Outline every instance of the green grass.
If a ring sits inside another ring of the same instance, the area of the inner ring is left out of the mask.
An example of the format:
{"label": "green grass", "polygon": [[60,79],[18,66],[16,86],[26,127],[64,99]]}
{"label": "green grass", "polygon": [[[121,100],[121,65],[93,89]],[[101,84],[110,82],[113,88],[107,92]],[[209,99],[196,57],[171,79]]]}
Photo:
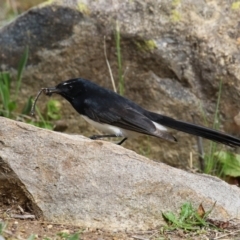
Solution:
{"label": "green grass", "polygon": [[192,205],[192,204],[187,202],[182,205],[179,214],[174,214],[174,213],[170,211],[162,213],[163,217],[166,221],[168,225],[165,229],[169,230],[182,229],[186,231],[195,231],[199,230],[203,228],[207,228],[212,227],[217,228],[213,224],[208,221],[208,217],[209,215],[212,211],[215,205],[215,203],[213,206],[211,210],[206,212],[204,210],[201,204],[198,209],[194,209]]}
{"label": "green grass", "polygon": [[121,44],[121,40],[120,29],[118,21],[116,21],[115,32],[115,40],[117,57],[118,75],[118,89],[116,88],[114,79],[111,67],[107,57],[106,46],[106,40],[104,35],[104,52],[105,60],[109,71],[111,82],[112,80],[112,84],[114,92],[119,92],[119,94],[123,96],[125,92],[125,83],[123,71],[122,67],[122,63]]}
{"label": "green grass", "polygon": [[[37,115],[36,120],[34,119],[30,119],[32,120],[27,122],[35,126],[52,130],[54,127],[53,120],[59,120],[61,117],[61,113],[60,115],[61,109],[61,105],[59,101],[55,100],[49,100],[47,103],[47,107],[45,112],[43,115],[40,111],[36,106],[36,111]],[[33,103],[33,102],[31,98],[31,107]],[[31,111],[30,109],[29,112]]]}
{"label": "green grass", "polygon": [[57,235],[59,236],[63,239],[66,240],[80,240],[80,234],[82,233],[78,232],[73,234],[63,233],[62,232]]}
{"label": "green grass", "polygon": [[9,72],[5,71],[6,72],[0,72],[0,116],[16,120],[20,120],[34,125],[40,127],[44,128],[53,129],[54,123],[53,125],[52,120],[57,120],[61,118],[60,112],[61,106],[59,102],[55,100],[51,100],[47,102],[47,108],[45,113],[41,113],[37,108],[37,115],[36,119],[30,118],[29,115],[31,110],[32,102],[32,97],[30,96],[26,101],[23,108],[20,111],[18,102],[19,98],[19,92],[21,87],[22,81],[22,75],[26,65],[28,57],[29,51],[28,46],[24,52],[19,62],[17,72],[16,81],[13,81],[11,77]]}
{"label": "green grass", "polygon": [[[215,142],[211,141],[208,147],[205,152],[206,152],[202,157],[204,161],[204,169],[202,169],[204,173],[211,174],[226,179],[226,176],[235,177],[239,177],[240,175],[240,155],[229,152],[223,147],[220,150],[220,145]],[[219,84],[219,88],[216,107],[214,115],[214,118],[212,128],[216,130],[219,130],[220,122],[219,110],[221,98],[222,90],[222,80],[220,80]],[[207,125],[207,121],[206,116],[202,108],[201,106],[201,109],[204,120],[206,126]]]}
{"label": "green grass", "polygon": [[2,222],[0,222],[0,236],[3,235],[4,231],[6,228],[6,224]]}
{"label": "green grass", "polygon": [[[210,141],[210,143],[207,149],[204,150],[206,150],[204,156],[200,156],[203,158],[204,162],[204,167],[203,172],[209,174],[211,174],[219,176],[221,171],[221,169],[219,172],[218,163],[216,160],[215,153],[219,147],[219,144],[215,143],[217,142]],[[214,115],[213,123],[212,128],[216,130],[220,129],[219,128],[220,123],[219,110],[221,97],[222,91],[222,78],[219,83],[219,89],[218,94],[216,107]],[[201,109],[204,120],[206,126],[207,125],[207,121],[206,116],[202,108]]]}
{"label": "green grass", "polygon": [[[0,72],[0,101],[2,104],[2,110],[0,110],[0,116],[3,116],[9,118],[14,118],[13,113],[17,108],[17,102],[22,79],[22,74],[27,62],[28,56],[29,51],[27,46],[24,52],[23,56],[20,60],[18,67],[16,83],[14,94],[13,98],[11,94],[11,89],[12,81],[9,72]],[[24,114],[23,110],[22,113]]]}
{"label": "green grass", "polygon": [[219,175],[223,178],[225,178],[227,176],[234,177],[232,178],[240,177],[240,155],[229,152],[223,151],[223,150],[214,153],[215,158],[218,162],[220,166],[220,170]]}
{"label": "green grass", "polygon": [[151,147],[150,138],[149,136],[146,136],[147,140],[146,144],[145,142],[140,145],[139,150],[140,154],[146,157],[149,157],[151,154],[151,149],[152,151]]}
{"label": "green grass", "polygon": [[118,67],[119,84],[119,92],[123,97],[125,90],[125,83],[122,68],[122,63],[121,46],[121,40],[119,24],[120,23],[116,22],[116,32],[115,36],[116,44],[117,53]]}

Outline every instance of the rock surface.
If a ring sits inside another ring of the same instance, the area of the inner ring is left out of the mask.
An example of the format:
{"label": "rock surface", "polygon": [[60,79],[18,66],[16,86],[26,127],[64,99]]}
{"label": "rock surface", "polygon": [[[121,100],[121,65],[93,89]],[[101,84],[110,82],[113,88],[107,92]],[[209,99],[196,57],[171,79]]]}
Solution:
{"label": "rock surface", "polygon": [[[14,73],[25,46],[29,45],[30,51],[28,67],[24,74],[20,103],[26,102],[29,96],[34,95],[41,87],[49,87],[69,78],[84,77],[92,80],[108,88],[112,88],[103,50],[105,35],[108,59],[117,83],[118,67],[115,42],[116,22],[120,24],[122,67],[125,78],[125,95],[147,109],[155,111],[184,120],[192,121],[191,112],[196,113],[196,120],[203,123],[201,105],[206,111],[206,116],[212,122],[212,116],[216,106],[217,94],[219,87],[219,79],[223,80],[221,103],[220,107],[221,117],[225,120],[222,127],[226,132],[240,136],[240,125],[233,120],[239,114],[240,80],[239,23],[240,11],[237,9],[238,5],[224,0],[202,1],[189,0],[175,1],[161,0],[137,1],[90,1],[62,0],[39,6],[30,10],[8,25],[0,29],[0,69],[9,69]],[[179,143],[173,146],[154,138],[146,139],[129,143],[125,145],[143,154],[147,154],[154,158],[171,164],[177,166],[186,166],[189,153],[196,149],[196,143],[195,138],[180,133],[176,133]],[[90,127],[76,116],[76,112],[63,100],[63,117],[69,125],[69,132],[89,134]]]}
{"label": "rock surface", "polygon": [[58,133],[42,129],[23,123],[10,120],[0,117],[0,164],[1,186],[5,185],[14,180],[18,187],[32,203],[36,214],[48,221],[78,224],[84,227],[99,227],[114,230],[148,229],[156,227],[163,223],[162,212],[169,210],[176,212],[183,203],[190,201],[196,208],[201,202],[206,210],[210,209],[216,201],[216,205],[211,216],[225,221],[229,218],[239,217],[240,209],[240,191],[238,187],[232,186],[214,177],[194,174],[182,171],[163,164],[152,161],[120,146],[102,141],[93,141],[81,136]]}

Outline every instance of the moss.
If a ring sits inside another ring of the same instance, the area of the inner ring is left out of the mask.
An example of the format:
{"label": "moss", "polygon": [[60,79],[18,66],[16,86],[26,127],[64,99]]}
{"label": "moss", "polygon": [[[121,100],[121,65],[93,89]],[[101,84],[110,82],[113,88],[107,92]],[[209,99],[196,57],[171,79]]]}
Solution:
{"label": "moss", "polygon": [[172,16],[170,16],[172,21],[175,22],[179,22],[181,19],[181,14],[176,10],[172,10],[171,15]]}
{"label": "moss", "polygon": [[238,10],[240,7],[240,1],[236,1],[238,2],[233,2],[231,6],[231,9],[234,10]]}
{"label": "moss", "polygon": [[40,3],[40,6],[44,7],[48,5],[50,5],[56,1],[54,0],[46,0],[48,1],[44,1],[41,5]]}
{"label": "moss", "polygon": [[172,6],[178,6],[181,2],[181,0],[172,0]]}
{"label": "moss", "polygon": [[90,13],[90,11],[87,5],[81,2],[79,2],[77,6],[77,9],[82,13],[86,15],[89,15]]}
{"label": "moss", "polygon": [[136,41],[135,43],[139,50],[144,51],[151,51],[157,48],[156,42],[153,40],[146,40],[144,41],[138,41],[138,42]]}

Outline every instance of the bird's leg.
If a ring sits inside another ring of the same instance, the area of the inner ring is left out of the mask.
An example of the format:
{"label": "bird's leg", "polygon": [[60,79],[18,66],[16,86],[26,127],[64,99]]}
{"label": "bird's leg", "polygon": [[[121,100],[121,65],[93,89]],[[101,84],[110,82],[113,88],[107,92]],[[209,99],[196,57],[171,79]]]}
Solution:
{"label": "bird's leg", "polygon": [[88,137],[93,140],[94,140],[102,138],[111,137],[116,137],[118,136],[111,134],[113,135],[95,135]]}
{"label": "bird's leg", "polygon": [[128,139],[126,138],[122,139],[119,143],[116,144],[120,145],[126,141]]}
{"label": "bird's leg", "polygon": [[[94,140],[102,138],[113,137],[118,137],[118,136],[111,134],[113,135],[95,135],[88,137],[93,140]],[[117,145],[121,145],[123,143],[128,139],[126,138],[122,139],[119,143],[118,141]]]}

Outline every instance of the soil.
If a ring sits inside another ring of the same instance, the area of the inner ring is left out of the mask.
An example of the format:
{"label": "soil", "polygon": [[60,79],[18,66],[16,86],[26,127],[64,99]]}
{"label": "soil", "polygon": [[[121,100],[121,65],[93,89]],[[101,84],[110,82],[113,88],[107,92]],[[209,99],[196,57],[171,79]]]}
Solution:
{"label": "soil", "polygon": [[[201,233],[187,234],[180,230],[171,232],[164,234],[160,234],[160,232],[156,230],[151,230],[151,231],[132,233],[134,232],[115,232],[115,233],[106,231],[99,229],[82,229],[76,226],[58,224],[54,224],[45,222],[37,221],[25,220],[7,219],[7,229],[5,232],[4,237],[7,239],[28,239],[31,235],[35,235],[35,239],[67,239],[62,237],[65,232],[66,235],[75,233],[80,231],[79,239],[84,240],[123,240],[127,239],[131,240],[137,239],[141,240],[154,239],[173,239],[171,240],[180,239],[194,239],[198,240],[205,239],[225,239],[223,240],[232,239],[239,239],[240,237],[239,230],[237,235],[233,234],[238,230],[234,231],[221,232],[215,231],[204,231]],[[216,238],[219,236],[224,236],[220,238]]]}
{"label": "soil", "polygon": [[[204,229],[193,232],[185,232],[182,230],[173,230],[169,231],[165,230],[163,232],[163,227],[159,227],[159,229],[151,229],[147,231],[130,231],[121,232],[115,231],[109,231],[98,229],[83,228],[79,226],[57,223],[52,223],[41,220],[31,219],[26,218],[35,216],[30,213],[22,212],[24,211],[20,206],[15,204],[11,205],[0,203],[0,231],[1,229],[1,223],[7,224],[5,229],[4,229],[2,234],[6,240],[10,240],[17,239],[21,240],[26,239],[35,239],[54,240],[63,239],[70,240],[69,236],[74,234],[79,233],[79,238],[75,238],[71,240],[77,239],[82,240],[123,240],[127,239],[132,240],[136,239],[141,240],[151,240],[169,239],[173,240],[182,239],[193,239],[197,240],[208,239],[222,239],[226,240],[235,239],[240,239],[240,224],[235,221],[226,223],[228,227],[221,230],[219,229]],[[34,235],[34,238],[29,238]],[[0,233],[0,240],[1,238],[1,231]],[[27,219],[19,219],[21,218],[25,218]]]}

